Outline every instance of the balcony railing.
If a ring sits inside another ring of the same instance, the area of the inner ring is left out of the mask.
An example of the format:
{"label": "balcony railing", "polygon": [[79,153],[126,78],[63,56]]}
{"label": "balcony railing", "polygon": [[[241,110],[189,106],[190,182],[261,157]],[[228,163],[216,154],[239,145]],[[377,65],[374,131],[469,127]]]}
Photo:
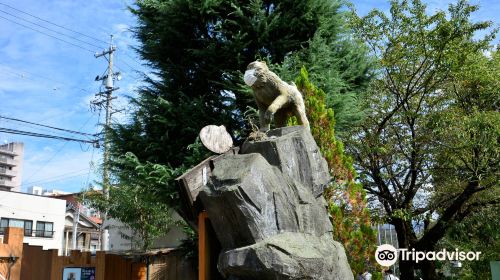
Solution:
{"label": "balcony railing", "polygon": [[36,237],[53,238],[54,232],[54,231],[37,230],[33,230],[34,233],[35,231],[35,235]]}
{"label": "balcony railing", "polygon": [[13,166],[17,165],[16,164],[13,159],[4,157],[0,157],[0,163],[7,165]]}
{"label": "balcony railing", "polygon": [[0,153],[3,154],[11,155],[13,156],[17,156],[17,154],[15,153],[13,148],[11,146],[10,150],[9,148],[1,147],[0,145]]}
{"label": "balcony railing", "polygon": [[13,181],[3,180],[5,179],[0,179],[0,186],[5,187],[11,188],[15,187],[13,183],[11,182]]}
{"label": "balcony railing", "polygon": [[[29,229],[24,229],[24,236],[28,237],[32,237],[33,230]],[[0,227],[0,235],[4,235],[5,233],[6,227]]]}
{"label": "balcony railing", "polygon": [[0,167],[0,175],[8,176],[10,177],[14,177],[15,175],[13,171],[8,169],[4,167]]}

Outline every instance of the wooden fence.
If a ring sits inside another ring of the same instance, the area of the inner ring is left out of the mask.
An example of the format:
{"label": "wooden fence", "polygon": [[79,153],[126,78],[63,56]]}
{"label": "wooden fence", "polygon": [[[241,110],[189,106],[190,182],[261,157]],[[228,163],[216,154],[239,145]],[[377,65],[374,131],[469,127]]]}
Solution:
{"label": "wooden fence", "polygon": [[39,246],[31,246],[24,243],[21,270],[21,280],[58,280],[63,279],[63,274],[64,268],[90,268],[95,276],[95,280],[146,280],[148,271],[150,280],[195,280],[197,274],[195,264],[186,260],[176,251],[163,252],[159,251],[154,253],[134,255],[122,255],[111,253],[101,252],[97,252],[95,256],[91,256],[90,252],[86,252],[72,251],[70,256],[57,256],[57,250],[44,250]]}

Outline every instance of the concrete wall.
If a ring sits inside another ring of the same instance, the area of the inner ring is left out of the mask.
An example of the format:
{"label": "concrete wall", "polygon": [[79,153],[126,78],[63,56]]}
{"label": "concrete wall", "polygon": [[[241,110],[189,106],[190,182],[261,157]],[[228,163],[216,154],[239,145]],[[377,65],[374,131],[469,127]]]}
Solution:
{"label": "concrete wall", "polygon": [[15,192],[5,191],[0,191],[0,218],[4,218],[25,220],[29,220],[33,222],[32,230],[36,230],[37,221],[48,222],[53,222],[53,237],[35,237],[34,231],[32,236],[24,236],[24,242],[33,245],[38,245],[43,247],[43,249],[56,249],[62,252],[66,205],[66,201],[52,198]]}

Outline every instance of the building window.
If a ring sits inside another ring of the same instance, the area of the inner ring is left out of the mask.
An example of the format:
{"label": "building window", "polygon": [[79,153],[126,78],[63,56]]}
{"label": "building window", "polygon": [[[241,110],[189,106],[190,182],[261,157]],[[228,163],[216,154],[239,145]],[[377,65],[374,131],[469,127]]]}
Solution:
{"label": "building window", "polygon": [[9,222],[9,219],[3,218],[1,218],[0,223],[0,234],[4,234],[5,230],[8,226]]}
{"label": "building window", "polygon": [[32,229],[33,222],[31,221],[25,221],[24,226],[24,236],[32,236],[33,228]]}
{"label": "building window", "polygon": [[35,233],[35,236],[40,237],[52,238],[54,233],[53,228],[53,223],[51,222],[43,222],[37,221]]}
{"label": "building window", "polygon": [[0,223],[0,234],[4,234],[6,228],[9,227],[19,227],[24,229],[24,236],[32,236],[32,228],[33,222],[30,220],[8,219],[10,218],[1,218]]}

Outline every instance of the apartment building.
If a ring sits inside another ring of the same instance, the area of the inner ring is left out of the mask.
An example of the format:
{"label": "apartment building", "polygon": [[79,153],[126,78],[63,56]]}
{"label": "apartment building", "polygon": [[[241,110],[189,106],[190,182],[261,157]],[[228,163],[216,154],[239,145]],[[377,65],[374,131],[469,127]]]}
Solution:
{"label": "apartment building", "polygon": [[63,246],[66,212],[66,201],[54,198],[11,191],[0,190],[0,238],[2,240],[4,232],[7,227],[20,227],[24,229],[24,242],[33,245],[41,246],[45,249],[58,249],[61,255]]}
{"label": "apartment building", "polygon": [[24,151],[24,143],[19,143],[15,142],[11,143],[0,145],[0,190],[13,191],[20,191],[22,176],[23,157]]}

